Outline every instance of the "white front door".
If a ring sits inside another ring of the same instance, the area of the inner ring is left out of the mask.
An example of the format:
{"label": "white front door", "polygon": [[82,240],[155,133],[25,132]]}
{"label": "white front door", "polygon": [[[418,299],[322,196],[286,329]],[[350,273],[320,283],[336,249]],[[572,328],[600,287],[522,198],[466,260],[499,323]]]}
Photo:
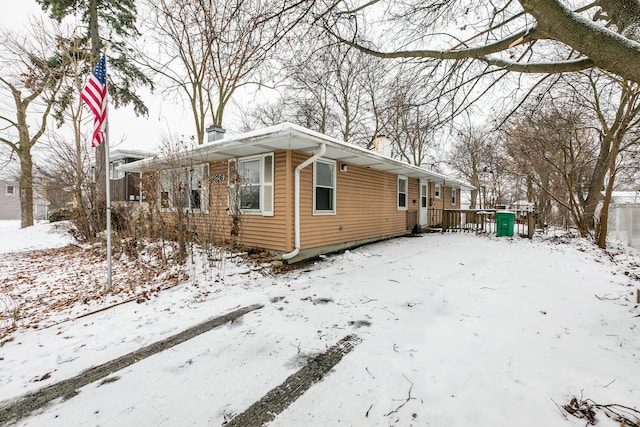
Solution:
{"label": "white front door", "polygon": [[419,213],[419,217],[418,221],[421,226],[425,226],[429,225],[427,220],[428,216],[428,181],[420,180],[420,198]]}

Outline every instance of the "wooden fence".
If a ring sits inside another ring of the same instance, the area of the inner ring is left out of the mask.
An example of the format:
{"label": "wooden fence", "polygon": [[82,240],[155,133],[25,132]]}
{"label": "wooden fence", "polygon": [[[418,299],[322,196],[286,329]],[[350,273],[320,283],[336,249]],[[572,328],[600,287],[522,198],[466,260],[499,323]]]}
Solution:
{"label": "wooden fence", "polygon": [[[476,209],[429,209],[428,215],[429,225],[429,229],[441,229],[442,232],[461,232],[465,231],[483,233],[495,233],[495,217],[497,210],[489,209],[480,210]],[[535,229],[535,217],[533,213],[522,210],[510,210],[515,213],[514,228],[514,235],[518,234],[531,238]]]}

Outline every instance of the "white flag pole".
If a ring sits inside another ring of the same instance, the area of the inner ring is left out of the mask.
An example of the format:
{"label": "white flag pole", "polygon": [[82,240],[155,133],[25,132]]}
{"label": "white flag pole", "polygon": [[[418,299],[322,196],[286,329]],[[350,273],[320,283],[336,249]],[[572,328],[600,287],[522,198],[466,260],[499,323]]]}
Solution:
{"label": "white flag pole", "polygon": [[[111,207],[110,184],[110,164],[109,141],[109,124],[108,101],[108,86],[105,74],[105,91],[106,89],[105,100],[105,146],[106,186],[105,184],[106,196],[106,230],[107,252],[107,291],[111,289],[112,283],[112,265],[111,242]],[[105,55],[105,67],[106,65],[106,53]]]}

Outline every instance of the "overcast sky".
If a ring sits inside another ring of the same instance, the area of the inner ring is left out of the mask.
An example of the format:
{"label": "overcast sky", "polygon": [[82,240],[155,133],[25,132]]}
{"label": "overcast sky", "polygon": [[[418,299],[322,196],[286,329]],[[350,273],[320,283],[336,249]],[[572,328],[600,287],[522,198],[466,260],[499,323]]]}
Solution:
{"label": "overcast sky", "polygon": [[[187,111],[174,101],[164,100],[158,95],[142,94],[143,98],[149,109],[149,118],[136,118],[132,107],[116,109],[110,107],[109,114],[109,132],[111,149],[127,149],[152,150],[158,147],[163,136],[172,135],[184,135],[188,136],[195,133],[192,119]],[[5,29],[20,31],[25,31],[31,16],[43,16],[42,10],[35,0],[23,0],[19,2],[12,2],[11,7],[5,8],[0,15],[0,26]],[[225,116],[225,120],[231,123],[234,119],[234,113],[230,111]],[[85,129],[85,134],[89,133],[91,129]]]}

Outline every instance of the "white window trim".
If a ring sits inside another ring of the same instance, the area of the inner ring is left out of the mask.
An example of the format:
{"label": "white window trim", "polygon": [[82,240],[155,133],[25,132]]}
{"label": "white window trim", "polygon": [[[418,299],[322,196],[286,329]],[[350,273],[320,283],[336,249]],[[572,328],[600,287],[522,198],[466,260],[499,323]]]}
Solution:
{"label": "white window trim", "polygon": [[451,202],[452,206],[454,206],[456,205],[457,197],[457,190],[454,188],[452,188],[451,197]]}
{"label": "white window trim", "polygon": [[[116,179],[120,179],[124,178],[126,174],[124,172],[117,170],[118,167],[124,165],[124,160],[115,160],[111,162],[110,167],[110,179],[114,180]],[[116,175],[122,175],[117,177],[116,176]]]}
{"label": "white window trim", "polygon": [[[408,210],[408,195],[409,191],[408,180],[407,176],[399,175],[397,177],[397,185],[396,198],[397,210],[404,211]],[[399,203],[399,195],[401,194],[400,189],[400,183],[401,179],[405,181],[405,206],[400,206]]]}
{"label": "white window trim", "polygon": [[[420,205],[419,205],[421,209],[428,209],[429,207],[429,196],[428,198],[429,187],[428,183],[421,181],[419,182],[420,188],[420,199],[419,201]],[[424,206],[422,206],[423,202],[423,198],[424,200]],[[424,194],[423,192],[424,189]]]}
{"label": "white window trim", "polygon": [[[260,155],[248,156],[229,160],[237,162],[236,163],[237,172],[240,168],[240,162],[245,161],[260,160],[260,209],[244,209],[240,208],[240,212],[247,215],[270,216],[274,216],[274,202],[275,204],[274,194],[275,156],[273,152]],[[264,176],[265,160],[266,157],[271,157],[271,181],[269,193],[272,209],[268,211],[264,209],[265,205],[266,195],[265,186],[269,186],[268,182],[265,184]],[[231,201],[229,198],[229,206],[231,207]],[[232,188],[232,184],[230,184],[230,188]],[[228,176],[231,176],[230,171]],[[228,210],[231,214],[231,209]]]}
{"label": "white window trim", "polygon": [[441,198],[441,194],[442,190],[441,184],[437,183],[435,183],[434,194],[434,198],[439,199]]}
{"label": "white window trim", "polygon": [[[202,208],[198,209],[194,209],[190,206],[183,209],[187,212],[194,213],[209,213],[209,204],[210,200],[209,195],[209,163],[203,163],[190,167],[160,170],[159,174],[158,203],[161,212],[175,212],[177,208],[174,203],[174,196],[169,190],[169,207],[162,207],[162,181],[161,177],[163,172],[168,173],[186,172],[190,182],[191,178],[191,171],[197,168],[203,168],[202,174],[203,178],[203,188],[201,196],[201,204]],[[191,204],[191,198],[189,195],[188,199]]]}
{"label": "white window trim", "polygon": [[[336,189],[337,181],[337,162],[334,160],[320,158],[315,161],[313,167],[313,215],[336,215],[336,199],[337,187]],[[332,210],[316,210],[316,173],[317,169],[315,165],[317,163],[322,163],[329,164],[333,165],[333,191]]]}
{"label": "white window trim", "polygon": [[[10,197],[16,196],[15,195],[16,191],[15,190],[16,187],[13,185],[6,184],[5,189],[5,196]],[[9,188],[11,188],[11,192],[9,192]]]}

